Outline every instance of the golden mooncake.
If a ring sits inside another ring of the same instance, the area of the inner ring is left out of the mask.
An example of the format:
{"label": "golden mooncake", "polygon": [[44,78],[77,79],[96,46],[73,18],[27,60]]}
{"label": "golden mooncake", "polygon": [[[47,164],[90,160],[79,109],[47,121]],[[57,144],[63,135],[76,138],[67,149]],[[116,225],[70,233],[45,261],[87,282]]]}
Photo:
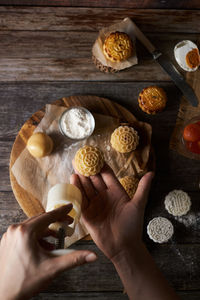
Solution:
{"label": "golden mooncake", "polygon": [[126,176],[124,177],[119,180],[121,184],[131,199],[134,195],[137,189],[137,187],[139,183],[139,179],[133,176]]}
{"label": "golden mooncake", "polygon": [[101,170],[104,164],[104,157],[102,151],[96,147],[85,145],[85,146],[81,148],[76,152],[75,157],[75,167],[76,169],[80,174],[88,177],[89,176],[98,174]]}
{"label": "golden mooncake", "polygon": [[155,86],[152,86],[145,88],[140,92],[138,100],[140,108],[145,112],[148,114],[156,114],[156,113],[161,111],[165,108],[167,100],[167,97],[165,91],[160,87]]}
{"label": "golden mooncake", "polygon": [[128,59],[133,53],[133,45],[132,41],[129,36],[126,33],[117,31],[112,33],[105,39],[103,46],[103,52],[106,58],[111,61],[114,62],[119,62]]}
{"label": "golden mooncake", "polygon": [[139,143],[139,137],[137,132],[134,128],[127,126],[121,126],[114,130],[114,131],[111,136],[111,144],[113,148],[117,151],[121,153],[126,153],[135,150]]}

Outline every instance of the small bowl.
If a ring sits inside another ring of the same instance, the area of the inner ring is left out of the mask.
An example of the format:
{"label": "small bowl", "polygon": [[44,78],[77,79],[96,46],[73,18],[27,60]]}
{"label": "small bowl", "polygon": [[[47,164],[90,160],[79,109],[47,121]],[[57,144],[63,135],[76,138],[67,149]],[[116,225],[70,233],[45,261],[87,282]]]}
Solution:
{"label": "small bowl", "polygon": [[[83,107],[79,106],[74,106],[65,110],[60,117],[59,122],[59,127],[61,134],[72,140],[80,141],[85,139],[92,135],[93,132],[95,128],[95,120],[91,112],[87,109]],[[78,137],[74,137],[71,135],[67,134],[66,130],[64,128],[63,121],[66,116],[69,112],[70,110],[74,110],[72,109],[78,109],[85,113],[88,116],[90,120],[90,127],[91,127],[89,132],[85,135],[77,138]]]}
{"label": "small bowl", "polygon": [[195,116],[197,117],[194,117],[186,122],[183,126],[183,128],[181,134],[181,139],[183,147],[185,151],[188,155],[189,157],[193,159],[198,159],[199,161],[200,157],[200,154],[192,152],[188,149],[186,143],[188,142],[184,140],[183,135],[184,129],[187,125],[192,124],[198,122],[200,122],[200,116]]}
{"label": "small bowl", "polygon": [[174,50],[174,54],[176,61],[182,69],[188,72],[193,72],[197,70],[199,66],[194,67],[196,68],[191,68],[187,65],[186,60],[187,53],[194,49],[197,49],[198,54],[199,52],[199,50],[196,44],[193,42],[189,40],[184,40],[175,45]]}

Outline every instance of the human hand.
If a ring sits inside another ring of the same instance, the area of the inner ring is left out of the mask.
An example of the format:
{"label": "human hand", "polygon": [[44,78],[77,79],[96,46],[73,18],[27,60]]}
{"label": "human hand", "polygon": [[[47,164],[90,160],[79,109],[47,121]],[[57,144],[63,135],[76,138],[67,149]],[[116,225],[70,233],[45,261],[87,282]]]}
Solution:
{"label": "human hand", "polygon": [[0,290],[0,299],[9,300],[28,299],[45,287],[58,274],[63,271],[85,263],[95,261],[96,259],[96,255],[90,251],[85,250],[79,251],[74,251],[68,254],[57,257],[46,249],[52,249],[52,244],[51,244],[41,239],[46,236],[52,235],[52,231],[48,229],[48,225],[56,221],[66,221],[70,224],[74,221],[68,214],[72,208],[72,204],[69,204],[47,213],[42,214],[29,219],[20,224],[11,225],[3,236],[0,243],[0,267],[1,271]]}
{"label": "human hand", "polygon": [[102,170],[100,174],[94,176],[86,177],[79,174],[73,174],[70,179],[70,182],[80,188],[83,196],[82,209],[82,218],[83,222],[97,246],[101,249],[108,258],[112,260],[119,254],[127,249],[139,249],[142,244],[142,233],[144,212],[146,203],[150,188],[153,173],[150,172],[143,176],[139,183],[138,187],[133,199],[130,199],[111,169],[106,165]]}

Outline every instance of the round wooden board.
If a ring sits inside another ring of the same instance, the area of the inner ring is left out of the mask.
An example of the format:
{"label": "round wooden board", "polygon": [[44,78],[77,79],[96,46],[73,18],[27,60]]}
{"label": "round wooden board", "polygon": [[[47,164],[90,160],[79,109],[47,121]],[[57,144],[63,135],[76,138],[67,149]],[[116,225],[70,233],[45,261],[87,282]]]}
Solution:
{"label": "round wooden board", "polygon": [[[10,179],[13,192],[18,202],[25,214],[29,217],[36,215],[44,211],[44,209],[40,202],[31,194],[26,191],[18,184],[16,179],[11,170],[12,167],[18,157],[24,149],[30,136],[31,136],[34,130],[43,118],[45,112],[45,108],[42,109],[34,113],[29,120],[26,121],[19,132],[13,145],[10,158]],[[129,111],[120,105],[107,99],[94,96],[72,96],[54,101],[52,104],[60,106],[70,107],[73,106],[82,106],[88,109],[93,113],[98,113],[118,118],[122,122],[133,122],[137,119]]]}

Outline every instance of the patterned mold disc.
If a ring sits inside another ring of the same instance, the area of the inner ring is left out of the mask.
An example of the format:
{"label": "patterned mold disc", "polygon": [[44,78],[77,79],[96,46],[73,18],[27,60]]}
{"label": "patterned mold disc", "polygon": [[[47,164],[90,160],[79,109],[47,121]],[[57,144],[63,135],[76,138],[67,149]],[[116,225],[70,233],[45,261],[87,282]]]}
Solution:
{"label": "patterned mold disc", "polygon": [[174,216],[181,216],[186,214],[189,212],[191,205],[191,201],[189,195],[185,192],[181,190],[173,190],[165,197],[165,201],[164,202],[165,208],[168,212]]}
{"label": "patterned mold disc", "polygon": [[164,243],[166,242],[173,236],[174,230],[172,223],[166,218],[162,217],[155,217],[157,218],[153,218],[149,223],[147,227],[147,232],[151,240],[152,239],[154,242],[159,243]]}

